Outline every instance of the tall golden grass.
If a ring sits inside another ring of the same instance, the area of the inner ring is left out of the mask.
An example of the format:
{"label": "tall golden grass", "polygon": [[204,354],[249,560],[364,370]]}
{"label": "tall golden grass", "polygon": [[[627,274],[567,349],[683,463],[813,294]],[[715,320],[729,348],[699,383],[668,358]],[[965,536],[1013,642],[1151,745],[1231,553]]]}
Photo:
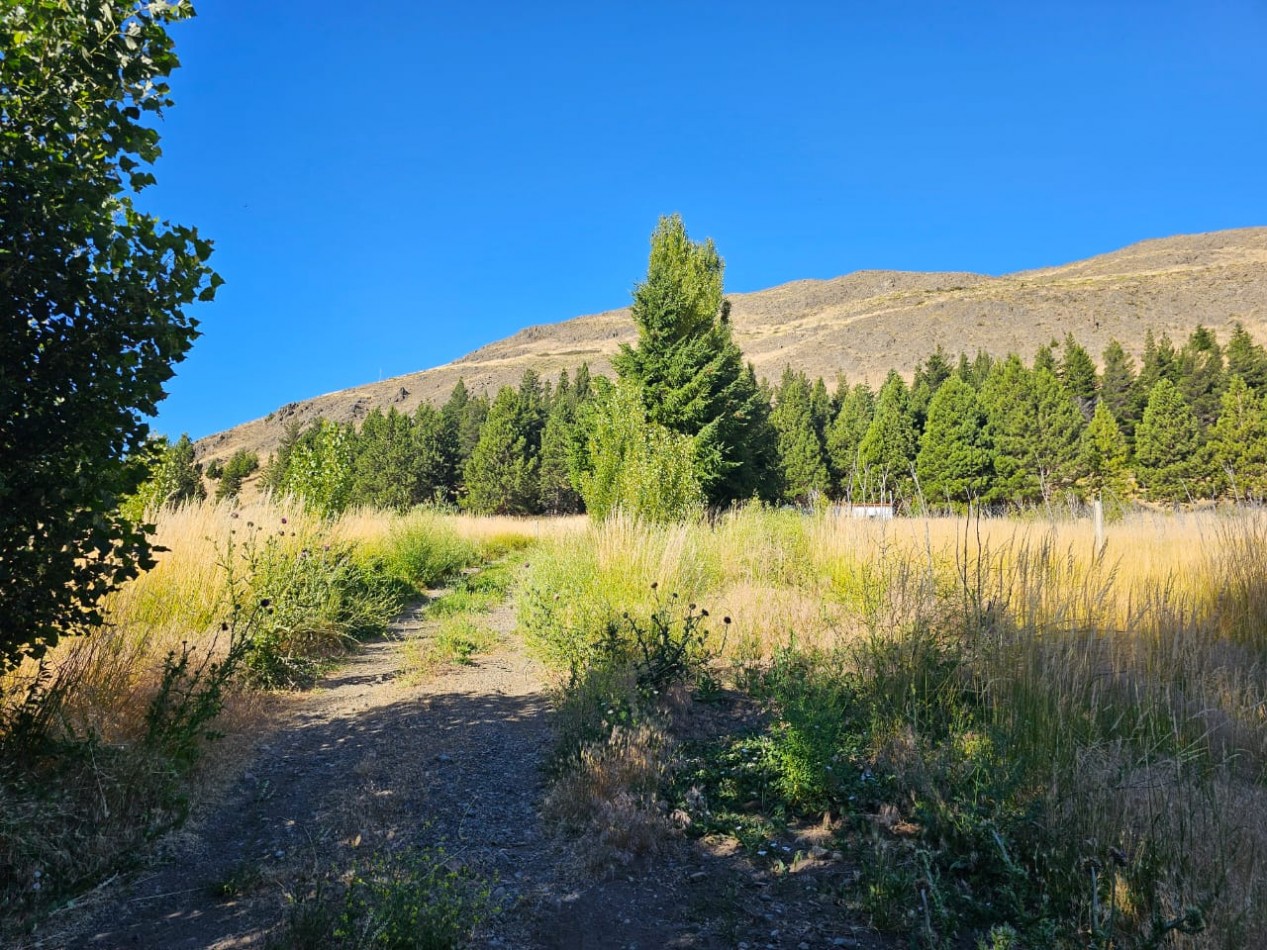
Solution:
{"label": "tall golden grass", "polygon": [[1116,847],[1139,865],[1156,862],[1147,887],[1119,885],[1114,911],[1144,932],[1200,907],[1209,925],[1199,934],[1169,934],[1183,946],[1267,947],[1267,885],[1259,869],[1267,854],[1267,558],[1267,516],[1257,511],[1133,514],[1107,527],[1102,548],[1089,521],[921,518],[871,522],[749,508],[709,522],[657,527],[616,518],[551,543],[535,557],[524,624],[544,655],[555,662],[583,654],[583,645],[623,612],[646,616],[670,591],[733,618],[721,647],[734,662],[760,663],[789,645],[855,657],[859,675],[870,675],[865,657],[921,628],[950,633],[966,654],[965,673],[1013,755],[1044,780],[1051,835],[1068,838],[1070,850]]}

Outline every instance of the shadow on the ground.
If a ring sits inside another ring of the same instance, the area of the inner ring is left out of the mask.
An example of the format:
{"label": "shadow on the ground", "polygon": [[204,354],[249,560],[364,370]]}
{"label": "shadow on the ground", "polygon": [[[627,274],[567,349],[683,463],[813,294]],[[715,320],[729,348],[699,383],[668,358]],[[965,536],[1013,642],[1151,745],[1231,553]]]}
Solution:
{"label": "shadow on the ground", "polygon": [[[197,827],[197,840],[139,878],[99,917],[93,931],[70,945],[82,947],[204,947],[235,938],[252,946],[285,916],[285,889],[297,872],[320,872],[382,849],[443,843],[449,848],[494,848],[516,844],[489,812],[511,810],[515,822],[531,822],[535,816],[532,806],[540,788],[539,764],[548,735],[545,698],[456,693],[419,696],[332,720],[315,715],[271,736],[222,803]],[[257,882],[245,899],[223,900],[221,894],[235,881]]]}

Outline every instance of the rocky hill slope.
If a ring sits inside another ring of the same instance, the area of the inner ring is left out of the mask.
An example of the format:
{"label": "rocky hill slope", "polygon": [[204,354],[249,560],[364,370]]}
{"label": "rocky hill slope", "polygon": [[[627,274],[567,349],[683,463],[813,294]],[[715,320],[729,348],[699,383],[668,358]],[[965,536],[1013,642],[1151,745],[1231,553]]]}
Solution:
{"label": "rocky hill slope", "polygon": [[[1112,337],[1139,355],[1147,328],[1181,341],[1199,324],[1213,329],[1225,341],[1238,320],[1259,340],[1267,343],[1267,226],[1151,240],[1076,263],[996,277],[978,274],[861,271],[828,280],[803,280],[752,293],[731,295],[734,334],[759,375],[776,379],[786,365],[832,381],[841,372],[851,381],[879,382],[891,367],[906,374],[939,344],[951,354],[982,349],[1000,356],[1014,350],[1028,357],[1042,343],[1070,332],[1097,357]],[[446,365],[289,404],[269,415],[199,441],[198,452],[203,459],[223,458],[241,447],[268,455],[289,422],[324,417],[342,421],[359,419],[376,405],[411,412],[421,401],[442,402],[460,377],[477,392],[515,383],[529,366],[547,378],[586,362],[595,373],[609,372],[611,355],[636,336],[628,308],[528,328]]]}

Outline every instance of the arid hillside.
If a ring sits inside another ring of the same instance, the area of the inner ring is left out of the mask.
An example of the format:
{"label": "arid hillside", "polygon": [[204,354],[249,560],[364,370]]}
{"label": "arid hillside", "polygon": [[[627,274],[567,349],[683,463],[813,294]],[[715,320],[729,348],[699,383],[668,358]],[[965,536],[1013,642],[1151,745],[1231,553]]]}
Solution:
{"label": "arid hillside", "polygon": [[[831,381],[841,372],[849,379],[879,382],[891,367],[908,374],[938,344],[952,354],[983,349],[998,356],[1014,350],[1029,357],[1040,344],[1071,331],[1096,357],[1112,337],[1139,355],[1147,328],[1180,340],[1198,325],[1210,327],[1225,341],[1238,320],[1258,339],[1267,343],[1267,226],[1150,240],[1111,253],[1066,265],[996,277],[977,274],[861,271],[833,279],[797,281],[758,292],[731,295],[735,336],[760,376],[775,378],[787,364]],[[266,416],[201,440],[197,447],[203,459],[222,458],[243,447],[267,456],[290,421],[323,418],[357,420],[376,405],[411,411],[422,401],[442,402],[460,377],[474,390],[493,390],[516,381],[529,366],[548,378],[586,362],[594,372],[608,373],[610,356],[636,335],[628,309],[621,309],[528,328],[446,365],[289,404]]]}

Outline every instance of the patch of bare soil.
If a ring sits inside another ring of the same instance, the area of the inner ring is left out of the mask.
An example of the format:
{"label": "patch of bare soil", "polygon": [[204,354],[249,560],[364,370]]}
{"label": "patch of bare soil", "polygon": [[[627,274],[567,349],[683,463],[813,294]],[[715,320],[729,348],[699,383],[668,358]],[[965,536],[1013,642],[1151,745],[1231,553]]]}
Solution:
{"label": "patch of bare soil", "polygon": [[773,881],[724,846],[675,839],[655,858],[597,879],[585,870],[584,843],[559,837],[539,816],[546,785],[544,769],[554,744],[544,673],[513,634],[513,610],[506,605],[479,619],[502,634],[499,648],[470,665],[449,668],[419,683],[403,675],[406,642],[435,631],[418,608],[401,616],[388,638],[372,642],[306,694],[298,695],[222,799],[162,846],[148,870],[100,894],[77,921],[56,918],[30,946],[93,948],[262,948],[284,931],[293,897],[310,892],[317,882],[389,849],[443,847],[449,861],[489,881],[500,910],[475,936],[473,945],[504,948],[819,947],[877,946],[862,930],[847,925],[833,895],[848,884],[841,869],[827,867]]}

